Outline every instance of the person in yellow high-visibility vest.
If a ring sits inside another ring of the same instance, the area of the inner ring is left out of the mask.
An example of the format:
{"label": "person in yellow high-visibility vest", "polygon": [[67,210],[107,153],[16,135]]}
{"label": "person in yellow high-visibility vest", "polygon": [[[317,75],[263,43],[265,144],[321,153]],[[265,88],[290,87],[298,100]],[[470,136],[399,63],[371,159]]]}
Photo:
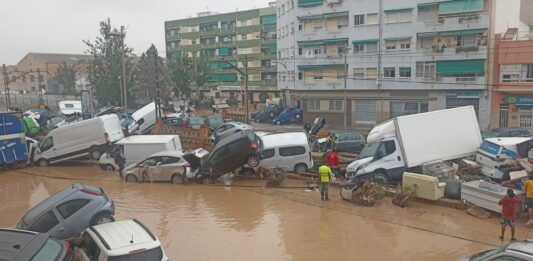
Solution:
{"label": "person in yellow high-visibility vest", "polygon": [[329,191],[329,185],[331,180],[332,172],[330,168],[330,166],[329,168],[325,162],[323,165],[319,167],[320,188],[321,198],[321,200],[329,201],[328,193]]}

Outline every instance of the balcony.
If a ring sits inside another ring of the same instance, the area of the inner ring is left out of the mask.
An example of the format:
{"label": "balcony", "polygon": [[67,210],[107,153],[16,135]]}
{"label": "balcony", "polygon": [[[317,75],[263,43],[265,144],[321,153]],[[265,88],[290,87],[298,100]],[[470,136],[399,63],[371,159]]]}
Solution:
{"label": "balcony", "polygon": [[462,53],[478,52],[480,48],[478,47],[480,46],[469,46],[467,47],[456,47],[456,52],[457,54]]}

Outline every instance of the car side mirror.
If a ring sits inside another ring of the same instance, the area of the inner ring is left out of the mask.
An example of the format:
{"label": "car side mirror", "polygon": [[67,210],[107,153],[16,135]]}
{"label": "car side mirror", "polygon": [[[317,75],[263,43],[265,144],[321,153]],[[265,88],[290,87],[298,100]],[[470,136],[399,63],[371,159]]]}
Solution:
{"label": "car side mirror", "polygon": [[139,164],[139,167],[144,167],[144,164]]}
{"label": "car side mirror", "polygon": [[162,165],[162,162],[158,162],[157,161],[156,166],[158,166]]}

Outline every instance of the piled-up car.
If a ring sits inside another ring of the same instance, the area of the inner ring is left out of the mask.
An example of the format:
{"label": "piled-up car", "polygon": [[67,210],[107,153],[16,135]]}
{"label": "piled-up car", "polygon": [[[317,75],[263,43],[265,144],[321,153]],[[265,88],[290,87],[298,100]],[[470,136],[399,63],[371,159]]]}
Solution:
{"label": "piled-up car", "polygon": [[251,115],[251,119],[258,123],[261,122],[270,122],[280,114],[284,109],[282,106],[276,105],[271,105],[273,106],[268,106],[258,111],[252,113]]}

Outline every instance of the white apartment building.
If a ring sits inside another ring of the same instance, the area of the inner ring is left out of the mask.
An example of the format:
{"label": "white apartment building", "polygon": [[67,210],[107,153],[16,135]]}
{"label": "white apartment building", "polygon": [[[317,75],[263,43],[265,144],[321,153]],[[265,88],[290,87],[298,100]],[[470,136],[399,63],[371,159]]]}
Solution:
{"label": "white apartment building", "polygon": [[375,124],[397,116],[467,105],[474,105],[481,127],[488,127],[490,120],[490,53],[491,43],[498,24],[507,24],[499,30],[504,31],[510,26],[519,26],[520,0],[505,0],[507,12],[496,12],[496,0],[277,0],[278,86],[285,94],[289,102],[300,107],[304,112],[304,121],[310,121],[319,114],[340,130],[345,126],[349,129],[369,130]]}

